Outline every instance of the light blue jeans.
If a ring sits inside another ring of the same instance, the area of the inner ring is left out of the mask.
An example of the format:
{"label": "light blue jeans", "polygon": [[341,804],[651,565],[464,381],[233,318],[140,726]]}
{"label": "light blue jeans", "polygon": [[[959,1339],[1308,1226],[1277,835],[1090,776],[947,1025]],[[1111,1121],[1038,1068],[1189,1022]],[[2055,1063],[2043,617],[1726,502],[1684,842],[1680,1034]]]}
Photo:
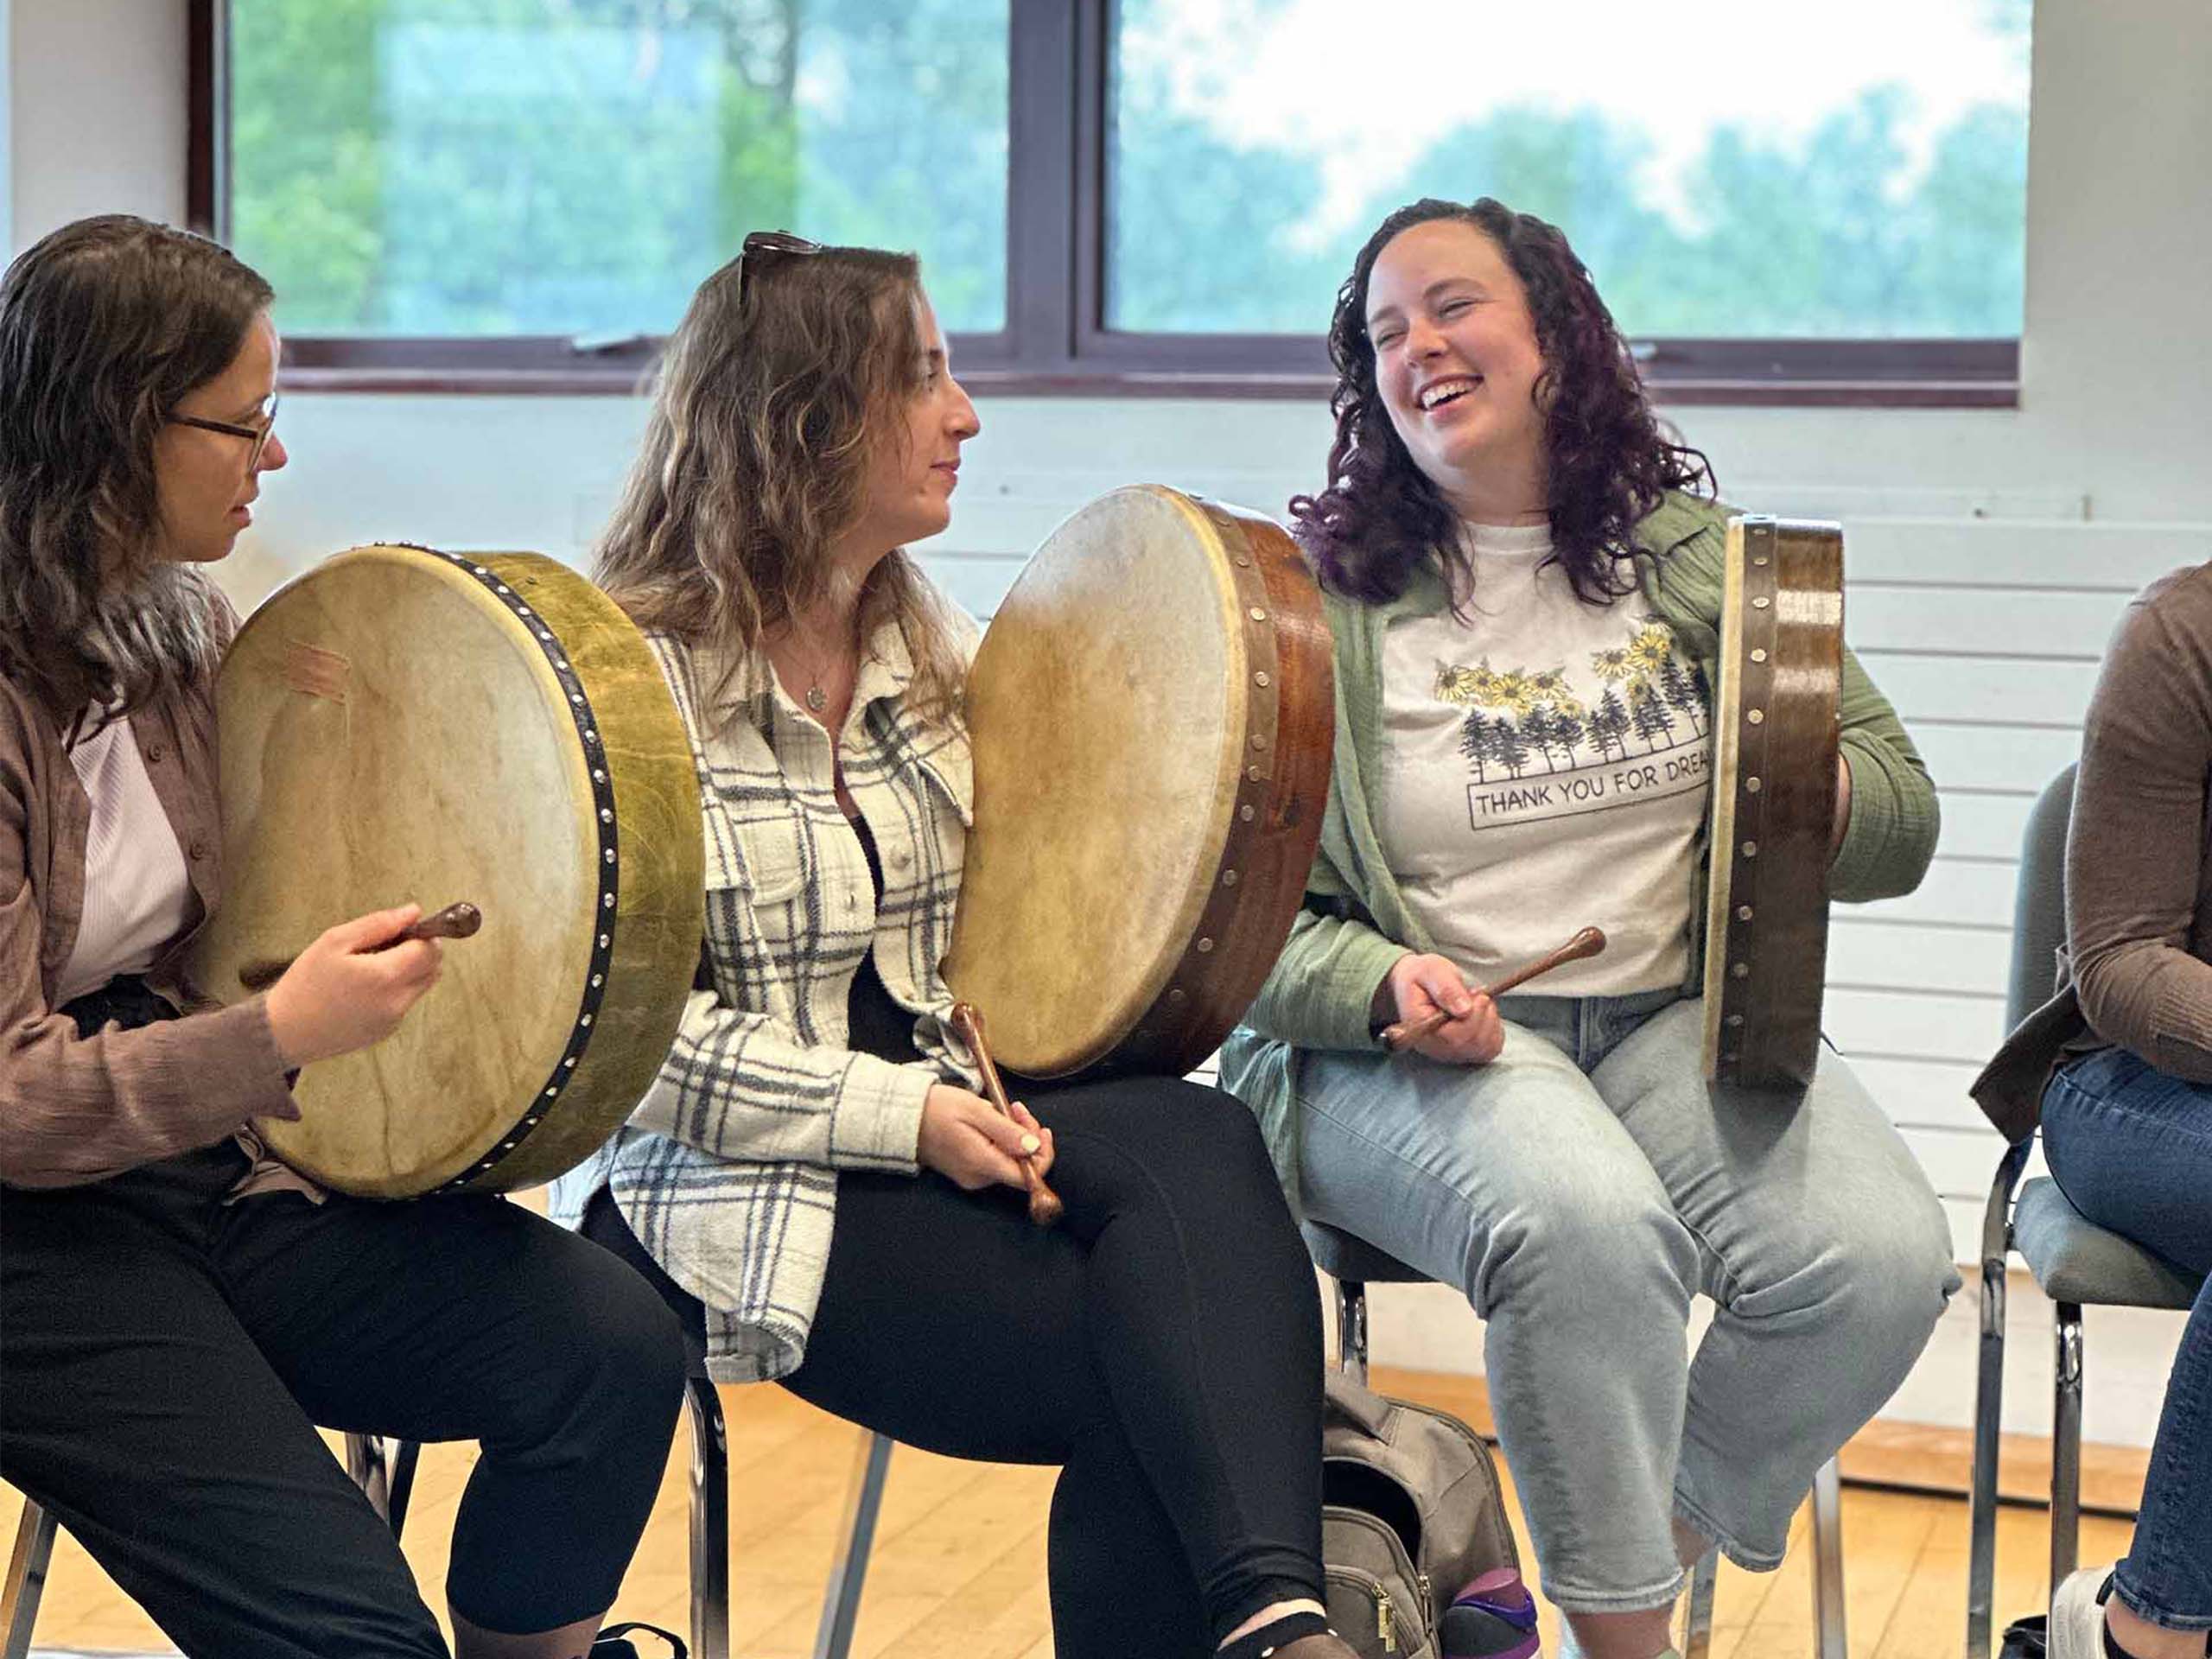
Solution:
{"label": "light blue jeans", "polygon": [[[1827,1048],[1803,1096],[1711,1089],[1701,1076],[1702,1002],[1662,992],[1621,999],[1507,997],[1504,1051],[1490,1066],[1462,1067],[1369,1052],[1309,1052],[1298,1065],[1303,1200],[1309,1213],[1464,1291],[1484,1321],[1490,1398],[1550,1599],[1568,1612],[1618,1612],[1669,1605],[1683,1583],[1669,1522],[1677,1516],[1749,1569],[1780,1564],[1790,1521],[1819,1468],[1890,1396],[1919,1355],[1958,1279],[1942,1209],[1890,1121],[1834,1053]],[[1691,1299],[1701,1290],[1718,1310],[1693,1359],[1685,1337]]]}

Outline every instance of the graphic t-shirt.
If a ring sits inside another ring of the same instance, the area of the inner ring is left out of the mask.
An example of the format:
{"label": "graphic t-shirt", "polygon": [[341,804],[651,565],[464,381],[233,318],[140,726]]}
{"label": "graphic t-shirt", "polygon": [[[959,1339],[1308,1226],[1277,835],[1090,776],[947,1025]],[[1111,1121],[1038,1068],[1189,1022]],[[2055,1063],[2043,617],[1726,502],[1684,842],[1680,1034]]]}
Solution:
{"label": "graphic t-shirt", "polygon": [[1384,735],[1376,826],[1394,876],[1440,950],[1477,984],[1547,952],[1586,924],[1602,927],[1609,942],[1602,956],[1554,969],[1530,994],[1612,996],[1681,985],[1687,975],[1696,837],[1707,805],[1710,691],[1699,666],[1637,592],[1597,606],[1579,599],[1551,554],[1549,529],[1466,525],[1463,543],[1475,571],[1466,622],[1446,612],[1393,620],[1383,639]]}

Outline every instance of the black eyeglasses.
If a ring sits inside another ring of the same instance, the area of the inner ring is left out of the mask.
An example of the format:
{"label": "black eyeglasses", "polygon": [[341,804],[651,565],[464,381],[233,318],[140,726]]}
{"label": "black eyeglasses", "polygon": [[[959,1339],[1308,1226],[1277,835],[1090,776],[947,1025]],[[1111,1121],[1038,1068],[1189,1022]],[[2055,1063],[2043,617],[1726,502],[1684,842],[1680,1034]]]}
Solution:
{"label": "black eyeglasses", "polygon": [[280,400],[272,395],[265,421],[258,428],[173,413],[166,417],[168,423],[182,425],[248,440],[251,445],[246,458],[246,472],[251,473],[257,467],[273,430]]}
{"label": "black eyeglasses", "polygon": [[751,232],[742,240],[735,276],[737,290],[733,301],[742,301],[746,259],[769,252],[795,256],[810,256],[824,252],[823,245],[787,232],[777,230]]}

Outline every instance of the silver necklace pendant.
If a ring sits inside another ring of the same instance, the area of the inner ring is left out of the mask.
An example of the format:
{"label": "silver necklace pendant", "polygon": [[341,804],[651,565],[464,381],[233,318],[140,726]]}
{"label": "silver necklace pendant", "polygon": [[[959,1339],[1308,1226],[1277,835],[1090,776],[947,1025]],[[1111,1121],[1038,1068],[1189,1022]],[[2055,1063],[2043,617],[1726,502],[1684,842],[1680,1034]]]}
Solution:
{"label": "silver necklace pendant", "polygon": [[826,705],[826,694],[819,683],[810,684],[804,695],[804,702],[810,711],[820,713]]}

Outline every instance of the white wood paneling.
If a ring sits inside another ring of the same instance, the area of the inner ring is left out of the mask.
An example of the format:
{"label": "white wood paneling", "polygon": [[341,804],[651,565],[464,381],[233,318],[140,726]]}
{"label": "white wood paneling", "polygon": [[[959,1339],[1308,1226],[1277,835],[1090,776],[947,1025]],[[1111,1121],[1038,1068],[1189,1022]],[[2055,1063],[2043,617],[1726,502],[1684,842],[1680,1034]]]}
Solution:
{"label": "white wood paneling", "polygon": [[2011,861],[1967,861],[1938,855],[1920,887],[1911,895],[1862,905],[1838,906],[1833,913],[1836,921],[1861,918],[2009,927],[2017,874]]}
{"label": "white wood paneling", "polygon": [[1967,1090],[1980,1067],[1974,1064],[1947,1060],[1895,1059],[1857,1052],[1848,1057],[1855,1075],[1898,1126],[1969,1130],[1986,1129],[1987,1122],[1969,1098]]}
{"label": "white wood paneling", "polygon": [[1906,721],[1975,721],[2001,726],[2029,725],[2077,728],[2084,715],[2097,666],[2094,652],[2076,659],[2036,658],[1993,653],[1977,658],[1961,651],[1864,649],[1857,651],[1863,665]]}
{"label": "white wood paneling", "polygon": [[2009,971],[2010,934],[1980,927],[1866,919],[1855,916],[1850,907],[1834,907],[1828,940],[1827,976],[1831,986],[1883,989],[1924,990],[1971,995],[2005,986]]}
{"label": "white wood paneling", "polygon": [[1847,594],[1847,629],[1857,651],[1896,650],[1947,654],[1961,651],[2073,662],[2097,660],[2129,594],[1922,586],[1853,587]]}
{"label": "white wood paneling", "polygon": [[2001,986],[1985,995],[1961,995],[1898,989],[1832,988],[1826,998],[1823,1023],[1839,1050],[1848,1057],[1863,1052],[1894,1058],[1946,1060],[1978,1066],[1993,1052],[2003,1035],[2003,998]]}
{"label": "white wood paneling", "polygon": [[1942,1197],[1977,1203],[1986,1200],[2005,1146],[2002,1135],[1986,1122],[1980,1127],[1938,1128],[1908,1126],[1901,1132]]}
{"label": "white wood paneling", "polygon": [[2047,779],[2078,757],[2081,734],[2077,727],[2024,727],[1959,723],[1919,718],[1910,721],[1910,733],[1931,775],[1943,789],[2018,793],[2024,779]]}
{"label": "white wood paneling", "polygon": [[2023,830],[2036,793],[2048,776],[2029,784],[2024,780],[2018,792],[1973,792],[1943,789],[1938,778],[1942,819],[1937,858],[1967,859],[2013,863],[2018,859]]}
{"label": "white wood paneling", "polygon": [[[1853,594],[1869,585],[1888,583],[1976,587],[2016,591],[2050,588],[2126,596],[2168,569],[2212,559],[2212,526],[2198,524],[2123,524],[1891,518],[1845,519],[1847,572]],[[1856,606],[1849,611],[1855,632]]]}

